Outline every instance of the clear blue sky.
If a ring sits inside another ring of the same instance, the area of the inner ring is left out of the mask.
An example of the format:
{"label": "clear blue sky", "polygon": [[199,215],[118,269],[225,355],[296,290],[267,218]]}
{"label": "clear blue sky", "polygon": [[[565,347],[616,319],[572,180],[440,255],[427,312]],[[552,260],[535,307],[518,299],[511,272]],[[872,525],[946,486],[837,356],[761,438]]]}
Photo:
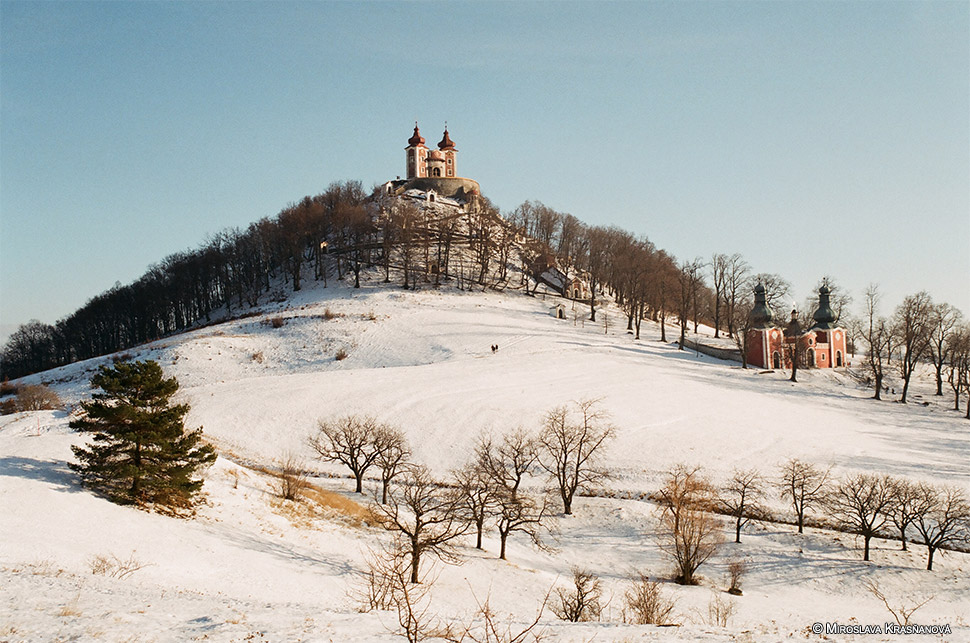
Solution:
{"label": "clear blue sky", "polygon": [[275,214],[288,203],[322,191],[333,180],[360,179],[366,187],[404,173],[404,147],[416,119],[429,141],[437,142],[445,120],[459,149],[459,174],[480,180],[484,193],[505,211],[532,198],[593,224],[612,224],[646,236],[680,258],[740,252],[757,271],[777,272],[790,280],[800,303],[823,274],[831,275],[857,298],[870,281],[882,285],[887,313],[907,295],[921,289],[970,313],[970,2],[581,2],[498,3],[150,2],[1,2],[0,13],[0,320],[5,334],[30,317],[53,323],[117,281],[128,283],[168,254],[199,245],[208,234]]}

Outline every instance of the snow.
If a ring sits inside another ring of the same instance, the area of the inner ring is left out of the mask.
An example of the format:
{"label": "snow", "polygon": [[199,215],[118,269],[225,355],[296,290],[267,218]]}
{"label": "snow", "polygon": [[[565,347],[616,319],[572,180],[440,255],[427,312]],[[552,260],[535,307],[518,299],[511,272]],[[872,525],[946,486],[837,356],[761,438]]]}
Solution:
{"label": "snow", "polygon": [[[668,578],[670,565],[656,545],[657,508],[641,498],[658,487],[664,471],[679,463],[699,465],[716,481],[738,468],[757,468],[771,476],[787,458],[796,457],[831,468],[836,475],[864,470],[970,488],[970,423],[948,408],[953,400],[932,401],[929,378],[916,384],[930,406],[876,402],[845,372],[799,371],[796,385],[780,373],[761,373],[658,342],[659,328],[645,323],[641,341],[633,341],[618,310],[601,310],[596,323],[554,319],[548,310],[561,299],[527,297],[519,291],[472,293],[451,289],[406,291],[373,280],[357,291],[337,282],[326,289],[314,284],[282,303],[264,306],[258,315],[205,328],[128,351],[132,359],[155,359],[181,383],[180,397],[192,405],[186,426],[201,426],[222,457],[206,474],[206,501],[193,519],[172,518],[112,504],[80,488],[66,464],[81,437],[69,431],[67,412],[32,412],[0,419],[0,641],[139,640],[394,641],[391,613],[360,613],[349,592],[367,554],[388,537],[376,528],[359,526],[317,508],[275,500],[268,476],[255,470],[290,452],[305,458],[321,487],[353,497],[346,470],[314,460],[305,440],[320,419],[350,413],[367,413],[405,429],[417,460],[442,476],[464,462],[480,433],[536,428],[547,410],[582,399],[600,399],[618,431],[607,458],[614,479],[577,502],[574,516],[560,518],[543,551],[512,535],[508,562],[497,560],[498,538],[489,533],[482,553],[462,541],[462,566],[435,565],[431,611],[447,618],[469,619],[487,596],[494,611],[524,628],[552,587],[565,583],[574,564],[587,567],[602,577],[610,602],[600,623],[564,624],[547,610],[541,623],[551,641],[814,639],[812,622],[883,624],[893,618],[862,584],[872,578],[895,602],[933,596],[913,622],[951,625],[950,641],[969,641],[970,555],[950,552],[925,571],[925,547],[900,552],[896,541],[874,540],[873,563],[863,563],[859,544],[852,536],[814,529],[801,536],[784,524],[754,525],[699,570],[705,581],[698,587],[663,586],[677,600],[675,629],[620,624],[623,586],[634,569]],[[707,624],[708,602],[724,585],[727,563],[735,556],[749,561],[743,597],[731,598],[737,610],[726,629]],[[104,357],[34,376],[26,381],[48,381],[71,406],[90,393],[87,381]],[[135,559],[145,566],[123,579],[91,574],[91,561],[97,556]],[[839,636],[838,640],[893,640],[893,636]]]}

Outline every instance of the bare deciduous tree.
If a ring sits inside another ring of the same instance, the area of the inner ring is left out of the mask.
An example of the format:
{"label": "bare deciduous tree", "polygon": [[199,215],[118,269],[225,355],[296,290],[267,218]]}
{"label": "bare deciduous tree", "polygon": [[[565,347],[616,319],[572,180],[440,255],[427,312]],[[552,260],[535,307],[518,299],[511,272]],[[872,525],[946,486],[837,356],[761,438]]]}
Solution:
{"label": "bare deciduous tree", "polygon": [[895,485],[888,477],[871,474],[856,474],[843,479],[828,497],[828,502],[843,528],[862,537],[864,541],[864,561],[870,561],[870,541],[888,520],[895,496]]}
{"label": "bare deciduous tree", "polygon": [[599,400],[585,400],[576,403],[576,414],[571,413],[566,407],[558,407],[547,414],[538,439],[540,447],[539,463],[555,480],[566,515],[571,515],[573,497],[579,489],[608,477],[608,472],[599,466],[599,459],[605,446],[615,435],[615,429],[609,422],[609,414],[598,409]]}
{"label": "bare deciduous tree", "polygon": [[514,494],[504,488],[499,488],[499,492],[496,497],[497,507],[496,519],[500,538],[500,559],[506,560],[506,549],[508,537],[515,532],[522,532],[529,536],[534,545],[542,547],[541,531],[543,527],[543,522],[548,515],[548,500],[546,496],[536,497],[521,493]]}
{"label": "bare deciduous tree", "polygon": [[375,462],[380,451],[375,440],[379,425],[374,418],[349,415],[334,420],[320,421],[317,434],[310,437],[307,443],[325,460],[339,462],[347,466],[354,475],[356,483],[355,492],[362,493],[363,478],[366,472]]}
{"label": "bare deciduous tree", "polygon": [[476,531],[476,548],[481,550],[485,522],[498,504],[498,496],[502,489],[489,474],[488,470],[483,467],[481,460],[476,460],[455,471],[453,475],[458,496],[458,512]]}
{"label": "bare deciduous tree", "polygon": [[910,619],[915,612],[934,598],[933,596],[926,598],[919,597],[913,601],[908,600],[912,597],[898,599],[891,602],[875,581],[868,579],[864,579],[863,584],[869,592],[881,601],[900,626],[905,626],[910,624]]}
{"label": "bare deciduous tree", "polygon": [[932,570],[934,553],[939,549],[953,543],[970,541],[970,505],[963,491],[955,487],[937,487],[920,482],[917,500],[915,504],[913,524],[921,536],[928,550],[927,570]]}
{"label": "bare deciduous tree", "polygon": [[740,543],[741,530],[749,521],[763,516],[764,512],[760,504],[765,494],[765,480],[755,469],[749,470],[735,470],[732,477],[722,489],[718,499],[718,504],[722,510],[735,519],[736,543]]}
{"label": "bare deciduous tree", "polygon": [[809,508],[821,505],[824,501],[829,472],[820,470],[813,465],[796,459],[791,459],[781,467],[781,479],[779,485],[782,498],[787,499],[796,514],[798,529],[798,533],[803,533],[805,513]]}
{"label": "bare deciduous tree", "polygon": [[720,523],[710,511],[714,501],[714,488],[701,474],[698,467],[693,469],[679,465],[667,473],[665,484],[659,493],[662,507],[659,535],[659,547],[674,560],[677,572],[676,582],[686,585],[696,584],[695,575],[697,569],[715,553],[720,542]]}
{"label": "bare deciduous tree", "polygon": [[880,296],[876,285],[870,285],[865,292],[865,311],[863,319],[859,323],[855,333],[867,344],[867,351],[865,367],[873,381],[874,391],[873,399],[880,400],[885,376],[885,363],[888,358],[892,337],[891,329],[886,319],[877,315],[877,309]]}
{"label": "bare deciduous tree", "polygon": [[450,542],[467,531],[468,525],[460,519],[457,509],[457,499],[455,493],[447,489],[434,479],[427,467],[412,465],[399,477],[399,481],[391,486],[386,503],[377,505],[377,513],[382,517],[385,528],[403,535],[410,560],[410,582],[419,583],[419,567],[422,556],[430,554],[447,563],[457,563],[458,559]]}
{"label": "bare deciduous tree", "polygon": [[907,541],[906,530],[912,524],[915,517],[915,508],[919,499],[919,489],[917,485],[906,479],[897,478],[892,480],[893,499],[889,509],[889,518],[900,532],[901,546],[902,551],[907,551]]}
{"label": "bare deciduous tree", "polygon": [[910,382],[914,371],[930,346],[932,325],[933,304],[928,293],[922,291],[916,294],[906,297],[894,313],[893,328],[897,343],[902,350],[902,358],[899,362],[898,369],[904,383],[900,403],[906,403]]}
{"label": "bare deciduous tree", "polygon": [[962,315],[958,309],[947,303],[941,303],[934,306],[931,313],[930,336],[930,357],[935,369],[937,396],[943,396],[943,369],[947,362],[952,346],[950,339],[953,334],[959,327]]}
{"label": "bare deciduous tree", "polygon": [[497,443],[487,437],[481,438],[476,448],[476,457],[480,465],[495,482],[506,489],[514,496],[517,492],[525,476],[532,471],[538,457],[538,445],[534,436],[521,427],[503,435],[501,441]]}
{"label": "bare deciduous tree", "polygon": [[959,404],[961,392],[966,392],[968,397],[966,418],[970,420],[970,325],[965,324],[952,333],[948,342],[950,346],[947,368],[947,380],[954,394],[954,408],[957,411],[961,410]]}
{"label": "bare deciduous tree", "polygon": [[405,436],[399,428],[384,424],[377,427],[374,437],[375,448],[377,452],[374,464],[381,473],[381,504],[386,504],[388,490],[391,483],[402,471],[406,465],[411,455]]}
{"label": "bare deciduous tree", "polygon": [[591,571],[579,568],[573,568],[573,585],[569,588],[559,588],[556,592],[556,599],[552,604],[550,608],[560,619],[572,622],[585,622],[598,620],[602,612],[602,583]]}

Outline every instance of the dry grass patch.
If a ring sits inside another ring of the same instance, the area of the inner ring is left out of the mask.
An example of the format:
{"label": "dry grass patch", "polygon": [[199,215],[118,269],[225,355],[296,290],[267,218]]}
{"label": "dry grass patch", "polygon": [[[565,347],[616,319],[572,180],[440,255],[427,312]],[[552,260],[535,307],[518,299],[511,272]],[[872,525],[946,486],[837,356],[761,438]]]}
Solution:
{"label": "dry grass patch", "polygon": [[370,508],[352,499],[338,493],[326,490],[312,483],[307,486],[304,492],[304,498],[318,506],[327,517],[336,517],[342,519],[352,526],[357,527],[367,526],[371,527],[380,525],[380,519]]}

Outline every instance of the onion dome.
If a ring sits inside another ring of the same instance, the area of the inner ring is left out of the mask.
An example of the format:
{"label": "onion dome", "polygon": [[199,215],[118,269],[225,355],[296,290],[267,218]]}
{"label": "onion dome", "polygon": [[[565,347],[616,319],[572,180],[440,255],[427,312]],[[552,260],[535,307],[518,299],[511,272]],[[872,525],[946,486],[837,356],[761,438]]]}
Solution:
{"label": "onion dome", "polygon": [[802,335],[802,331],[799,323],[797,310],[792,310],[790,322],[784,331],[784,336],[789,338],[793,337],[796,338]]}
{"label": "onion dome", "polygon": [[426,139],[420,135],[419,129],[416,122],[414,129],[414,132],[411,138],[407,139],[410,146],[416,146],[424,144]]}
{"label": "onion dome", "polygon": [[831,291],[827,284],[823,284],[819,290],[819,305],[813,316],[815,323],[813,327],[821,329],[830,329],[835,328],[836,317],[830,305],[830,295]]}
{"label": "onion dome", "polygon": [[754,290],[755,298],[755,302],[754,306],[749,314],[749,320],[751,328],[767,328],[770,324],[773,318],[772,314],[766,303],[766,295],[764,286],[759,282]]}
{"label": "onion dome", "polygon": [[444,150],[455,150],[455,143],[450,139],[449,134],[447,128],[444,131],[443,138],[438,144],[439,149]]}

